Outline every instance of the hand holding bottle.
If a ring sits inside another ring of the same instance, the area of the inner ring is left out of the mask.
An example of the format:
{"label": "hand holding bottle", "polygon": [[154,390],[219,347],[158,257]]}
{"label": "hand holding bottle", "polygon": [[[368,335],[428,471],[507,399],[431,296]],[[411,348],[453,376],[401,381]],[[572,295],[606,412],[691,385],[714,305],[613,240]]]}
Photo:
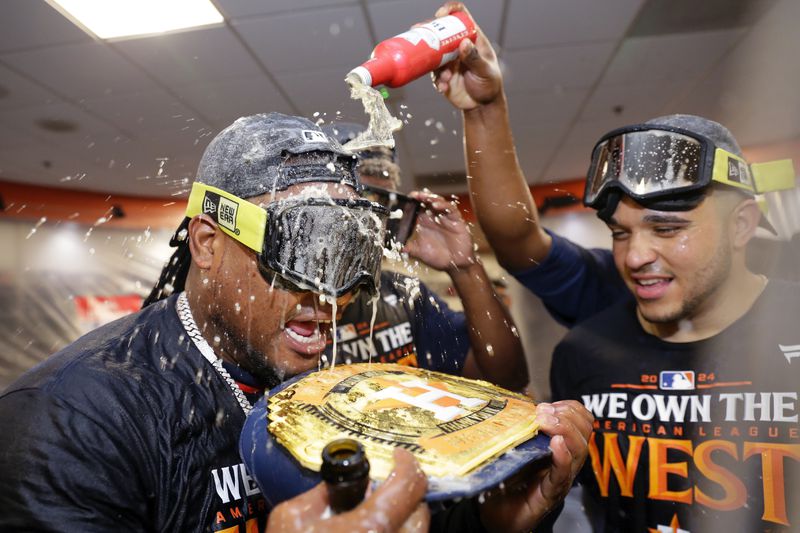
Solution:
{"label": "hand holding bottle", "polygon": [[390,87],[400,87],[448,63],[457,57],[459,44],[464,39],[476,39],[477,27],[466,9],[457,9],[452,14],[441,9],[434,20],[416,25],[406,32],[381,42],[374,49],[369,60],[349,73],[347,78],[356,77],[362,84],[371,86],[386,85]]}
{"label": "hand holding bottle", "polygon": [[427,478],[410,452],[398,448],[394,450],[395,468],[386,480],[360,504],[350,511],[323,519],[323,514],[329,506],[328,488],[323,482],[310,490],[275,507],[269,515],[267,533],[294,533],[320,531],[327,533],[381,531],[427,531],[430,517],[427,505],[422,501],[427,489]]}
{"label": "hand holding bottle", "polygon": [[[432,78],[436,90],[446,96],[455,107],[467,111],[493,102],[502,96],[503,88],[502,76],[498,60],[492,45],[482,31],[478,27],[475,43],[468,39],[462,39],[457,49],[458,57],[432,73]],[[446,13],[469,13],[461,2],[448,2],[437,10],[436,17]]]}

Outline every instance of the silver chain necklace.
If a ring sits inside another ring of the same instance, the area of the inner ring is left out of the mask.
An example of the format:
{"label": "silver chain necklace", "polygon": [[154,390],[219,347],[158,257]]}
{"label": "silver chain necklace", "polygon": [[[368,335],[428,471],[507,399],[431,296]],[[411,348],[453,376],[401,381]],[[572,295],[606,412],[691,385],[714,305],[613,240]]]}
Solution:
{"label": "silver chain necklace", "polygon": [[222,363],[222,359],[218,358],[211,347],[203,337],[194,319],[189,306],[188,299],[185,292],[179,294],[176,303],[176,310],[180,320],[185,330],[197,348],[205,358],[227,383],[245,414],[248,415],[253,408],[244,393],[238,386],[225,368]]}

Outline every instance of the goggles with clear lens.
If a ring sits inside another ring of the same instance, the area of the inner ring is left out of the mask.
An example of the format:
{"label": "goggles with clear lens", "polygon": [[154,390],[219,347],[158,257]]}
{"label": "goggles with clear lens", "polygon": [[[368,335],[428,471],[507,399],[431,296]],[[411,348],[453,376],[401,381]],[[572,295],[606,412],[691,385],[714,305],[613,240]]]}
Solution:
{"label": "goggles with clear lens", "polygon": [[392,242],[403,246],[413,232],[421,205],[419,201],[407,195],[379,187],[364,185],[362,193],[364,197],[383,206],[388,210],[389,214],[386,224],[386,247],[392,248]]}
{"label": "goggles with clear lens", "polygon": [[604,201],[603,196],[609,190],[618,189],[638,201],[653,200],[704,189],[713,181],[756,194],[794,187],[794,170],[790,159],[750,165],[742,158],[717,146],[708,138],[687,130],[647,125],[638,125],[612,131],[601,138],[594,149],[585,187],[584,204],[597,209]]}
{"label": "goggles with clear lens", "polygon": [[380,272],[381,259],[383,254],[384,224],[389,212],[379,204],[363,199],[319,198],[289,198],[273,202],[263,208],[220,189],[195,182],[190,195],[186,214],[187,218],[206,213],[212,217],[223,232],[256,252],[260,266],[271,270],[298,288],[339,297],[362,285],[374,291]]}

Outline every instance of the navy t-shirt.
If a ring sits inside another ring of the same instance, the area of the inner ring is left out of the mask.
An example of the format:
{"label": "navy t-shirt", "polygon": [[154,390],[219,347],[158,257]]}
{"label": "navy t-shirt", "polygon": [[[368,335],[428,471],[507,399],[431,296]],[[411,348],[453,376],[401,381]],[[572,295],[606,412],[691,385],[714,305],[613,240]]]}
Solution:
{"label": "navy t-shirt", "polygon": [[[381,284],[372,334],[370,330],[373,314],[373,307],[366,293],[361,293],[345,310],[341,320],[337,324],[337,364],[371,362],[404,364],[456,375],[460,375],[470,347],[465,314],[449,308],[445,302],[417,279],[389,271],[382,271]],[[325,350],[326,362],[331,362],[333,348],[331,340]]]}
{"label": "navy t-shirt", "polygon": [[637,319],[634,301],[622,301],[571,329],[554,351],[550,382],[554,398],[580,400],[595,416],[595,430],[589,442],[589,455],[581,476],[587,510],[596,531],[800,531],[800,397],[800,331],[800,285],[773,279],[747,313],[714,337],[687,343],[667,342],[645,332]]}
{"label": "navy t-shirt", "polygon": [[516,279],[540,298],[553,317],[567,327],[571,327],[621,300],[633,298],[616,268],[611,251],[606,249],[586,249],[561,236],[549,232],[552,238],[552,246],[546,258],[538,265],[526,270],[513,274]]}
{"label": "navy t-shirt", "polygon": [[197,349],[177,316],[175,295],[89,333],[19,378],[0,398],[0,531],[226,531],[263,530],[267,515],[266,502],[238,456],[238,438],[246,416],[230,388]]}

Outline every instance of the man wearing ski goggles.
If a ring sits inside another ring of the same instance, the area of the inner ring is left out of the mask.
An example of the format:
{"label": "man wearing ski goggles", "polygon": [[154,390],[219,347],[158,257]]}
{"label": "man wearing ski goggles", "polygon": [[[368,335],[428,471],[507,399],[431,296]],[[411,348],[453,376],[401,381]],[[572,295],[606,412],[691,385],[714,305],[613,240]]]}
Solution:
{"label": "man wearing ski goggles", "polygon": [[[252,484],[239,456],[239,434],[254,402],[284,379],[317,367],[333,322],[359,287],[375,287],[382,250],[385,209],[361,198],[354,157],[307,119],[274,113],[241,117],[213,138],[201,158],[185,218],[172,242],[176,247],[144,309],[84,336],[0,394],[0,425],[7,430],[0,437],[0,469],[5,477],[0,487],[0,507],[16,511],[0,514],[0,530],[82,530],[88,522],[100,530],[204,531],[219,528],[265,531],[270,507],[259,490],[221,490],[220,479],[232,473],[235,483]],[[393,476],[352,512],[328,519],[317,512],[297,521],[313,499],[324,510],[329,498],[324,487],[286,502],[269,519],[269,531],[350,531],[354,518],[372,529],[421,519],[417,507],[425,493],[425,479],[411,453],[398,451]]]}
{"label": "man wearing ski goggles", "polygon": [[[585,188],[584,204],[598,210],[602,218],[607,218],[617,205],[614,201],[609,204],[609,191],[616,190],[644,205],[656,205],[663,210],[685,210],[696,206],[703,197],[699,194],[713,183],[720,184],[751,196],[794,187],[794,175],[791,159],[750,165],[741,157],[715,144],[712,140],[698,133],[675,127],[641,124],[613,130],[601,138],[594,148]],[[762,218],[762,224],[767,224],[766,219]],[[765,203],[759,205],[765,210]]]}
{"label": "man wearing ski goggles", "polygon": [[200,214],[211,216],[223,232],[255,252],[262,275],[277,274],[278,283],[300,290],[309,290],[337,298],[362,286],[373,293],[379,277],[383,238],[383,225],[389,211],[379,204],[365,199],[350,199],[323,197],[289,198],[276,201],[262,207],[215,187],[195,182],[189,198],[186,215],[190,218]]}
{"label": "man wearing ski goggles", "polygon": [[[794,186],[795,176],[788,161],[748,166],[732,133],[716,121],[693,115],[668,115],[608,133],[595,146],[585,188],[585,205],[595,208],[612,233],[612,249],[587,249],[544,227],[514,147],[500,64],[487,38],[481,34],[475,43],[465,39],[460,45],[458,60],[434,73],[435,88],[462,112],[470,190],[478,219],[500,262],[560,320],[572,328],[554,350],[549,377],[553,400],[581,399],[597,418],[589,443],[590,462],[581,473],[583,492],[579,506],[586,515],[571,512],[559,522],[566,527],[607,531],[743,531],[796,530],[800,524],[800,508],[791,500],[800,479],[800,456],[793,434],[797,417],[736,415],[735,401],[768,396],[760,390],[796,397],[798,377],[785,354],[797,344],[797,317],[800,312],[800,285],[762,276],[747,266],[748,244],[765,218],[759,204],[761,193]],[[686,405],[696,399],[709,400],[703,416],[663,409],[660,400]],[[762,449],[788,450],[778,461],[772,461]]]}

